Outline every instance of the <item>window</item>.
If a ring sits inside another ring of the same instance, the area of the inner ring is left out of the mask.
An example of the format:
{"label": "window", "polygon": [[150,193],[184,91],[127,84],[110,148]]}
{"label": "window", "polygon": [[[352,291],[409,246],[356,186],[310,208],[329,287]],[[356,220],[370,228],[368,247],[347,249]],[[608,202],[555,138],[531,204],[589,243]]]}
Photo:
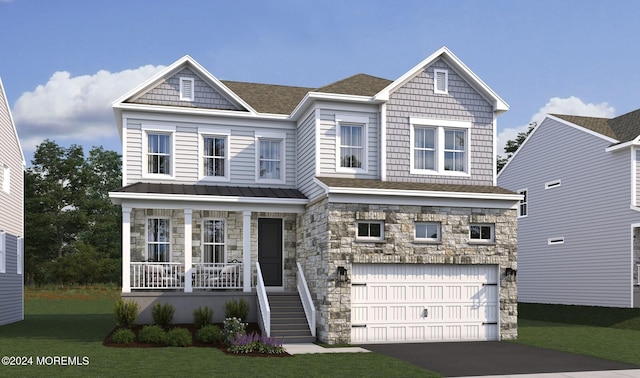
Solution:
{"label": "window", "polygon": [[10,167],[7,165],[3,165],[3,173],[2,188],[4,192],[9,193],[10,193],[10,174],[11,176]]}
{"label": "window", "polygon": [[338,157],[336,170],[344,172],[353,172],[364,171],[368,168],[366,166],[367,158],[367,126],[369,121],[367,117],[362,117],[342,115],[336,115],[337,134],[336,138]]}
{"label": "window", "polygon": [[470,156],[467,145],[469,130],[471,126],[470,122],[461,121],[441,120],[410,118],[411,126],[411,150],[410,161],[412,174],[464,175],[469,173]]}
{"label": "window", "polygon": [[448,70],[440,69],[434,69],[434,93],[443,94],[448,94]]}
{"label": "window", "polygon": [[202,258],[204,263],[225,263],[225,225],[224,220],[205,220],[203,223],[203,251]]}
{"label": "window", "polygon": [[259,175],[260,179],[281,180],[281,146],[282,142],[281,140],[267,139],[260,139],[259,144],[260,157],[259,158]]}
{"label": "window", "polygon": [[549,238],[548,241],[548,245],[563,244],[564,244],[564,237],[555,237],[553,238]]}
{"label": "window", "polygon": [[494,242],[494,225],[490,224],[470,224],[470,242]]}
{"label": "window", "polygon": [[357,240],[366,241],[379,241],[384,240],[384,222],[380,221],[362,221],[357,223]]}
{"label": "window", "polygon": [[227,138],[223,136],[203,136],[203,170],[204,176],[211,177],[227,177]]}
{"label": "window", "polygon": [[194,79],[192,78],[186,78],[182,77],[184,78],[180,78],[180,100],[185,101],[193,101],[194,99]]}
{"label": "window", "polygon": [[147,154],[148,166],[147,173],[152,174],[156,174],[171,175],[171,134],[153,133],[147,133]]}
{"label": "window", "polygon": [[550,189],[555,188],[561,186],[561,180],[556,180],[549,182],[545,183],[545,189]]}
{"label": "window", "polygon": [[4,231],[0,231],[0,273],[6,273],[6,235]]}
{"label": "window", "polygon": [[523,195],[523,198],[519,201],[518,210],[518,217],[526,217],[528,213],[528,194],[527,189],[522,189],[524,190],[519,190],[518,193]]}
{"label": "window", "polygon": [[147,221],[147,261],[162,262],[170,262],[170,220],[163,218],[149,218]]}
{"label": "window", "polygon": [[416,222],[414,226],[415,226],[415,233],[414,237],[416,241],[440,242],[440,230],[441,226],[440,223],[432,222]]}
{"label": "window", "polygon": [[17,243],[17,274],[23,274],[23,257],[24,243],[24,239],[22,238],[18,238]]}

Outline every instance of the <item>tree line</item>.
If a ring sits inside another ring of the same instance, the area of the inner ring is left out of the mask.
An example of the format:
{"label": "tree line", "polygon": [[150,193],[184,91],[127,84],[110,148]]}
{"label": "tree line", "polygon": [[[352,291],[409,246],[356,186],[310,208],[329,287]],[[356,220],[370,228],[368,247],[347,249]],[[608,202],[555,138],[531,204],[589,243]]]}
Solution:
{"label": "tree line", "polygon": [[111,282],[119,282],[121,278],[121,208],[112,204],[107,193],[121,186],[121,157],[117,152],[105,150],[101,147],[93,147],[86,158],[82,146],[75,145],[65,148],[50,140],[46,140],[37,147],[30,167],[25,170],[25,283],[29,285]]}

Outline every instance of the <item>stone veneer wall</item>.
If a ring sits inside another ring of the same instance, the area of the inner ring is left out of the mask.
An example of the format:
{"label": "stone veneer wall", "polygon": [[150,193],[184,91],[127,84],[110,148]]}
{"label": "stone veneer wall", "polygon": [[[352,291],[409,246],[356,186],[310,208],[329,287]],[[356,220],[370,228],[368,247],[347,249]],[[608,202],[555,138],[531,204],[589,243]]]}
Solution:
{"label": "stone veneer wall", "polygon": [[[144,261],[146,244],[146,219],[150,217],[171,218],[171,257],[174,262],[184,262],[184,210],[150,209],[133,209],[131,215],[131,262]],[[243,212],[237,212],[210,210],[193,210],[192,215],[192,259],[194,263],[201,262],[201,243],[202,221],[206,219],[220,219],[225,220],[225,230],[227,262],[235,259],[243,261]],[[284,241],[283,258],[284,268],[283,283],[286,290],[295,290],[296,286],[296,214],[282,213],[252,213],[251,222],[251,248],[252,270],[255,276],[255,262],[258,256],[258,218],[283,218],[283,237]],[[256,282],[255,277],[252,282]]]}
{"label": "stone veneer wall", "polygon": [[[457,207],[371,205],[334,203],[325,200],[309,206],[308,211],[298,221],[299,239],[298,258],[305,269],[305,274],[317,307],[317,333],[320,340],[329,343],[350,343],[351,321],[350,307],[351,292],[349,283],[336,285],[336,271],[338,266],[344,266],[351,272],[352,263],[460,264],[498,264],[501,272],[500,293],[500,336],[502,340],[517,338],[517,283],[506,280],[504,274],[506,267],[517,269],[517,229],[516,210],[508,209]],[[356,241],[356,220],[382,220],[385,224],[385,241],[377,243]],[[414,243],[414,223],[422,221],[441,222],[441,243]],[[469,223],[487,223],[495,225],[495,244],[469,244]]]}

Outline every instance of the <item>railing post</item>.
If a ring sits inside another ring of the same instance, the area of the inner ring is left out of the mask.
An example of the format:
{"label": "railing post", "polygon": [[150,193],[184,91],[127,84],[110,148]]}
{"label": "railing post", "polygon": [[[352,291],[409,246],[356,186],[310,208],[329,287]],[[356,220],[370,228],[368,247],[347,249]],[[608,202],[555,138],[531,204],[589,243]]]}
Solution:
{"label": "railing post", "polygon": [[131,293],[131,284],[130,280],[131,270],[130,262],[131,258],[130,243],[130,229],[131,207],[122,207],[122,277],[122,293]]}
{"label": "railing post", "polygon": [[184,273],[185,271],[184,278],[185,279],[184,286],[184,292],[192,292],[192,256],[192,209],[184,209]]}
{"label": "railing post", "polygon": [[244,210],[243,213],[243,292],[251,292],[251,210]]}

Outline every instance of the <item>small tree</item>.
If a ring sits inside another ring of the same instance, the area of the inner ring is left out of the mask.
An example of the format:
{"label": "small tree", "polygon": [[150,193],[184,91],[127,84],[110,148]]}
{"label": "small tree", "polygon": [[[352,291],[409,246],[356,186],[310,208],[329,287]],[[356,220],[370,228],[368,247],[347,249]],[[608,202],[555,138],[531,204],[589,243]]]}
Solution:
{"label": "small tree", "polygon": [[538,123],[535,122],[531,122],[527,130],[523,132],[518,133],[517,137],[513,140],[507,140],[504,150],[507,154],[505,158],[499,155],[497,157],[497,172],[500,172],[502,168],[506,165],[508,161],[524,142],[529,135]]}

